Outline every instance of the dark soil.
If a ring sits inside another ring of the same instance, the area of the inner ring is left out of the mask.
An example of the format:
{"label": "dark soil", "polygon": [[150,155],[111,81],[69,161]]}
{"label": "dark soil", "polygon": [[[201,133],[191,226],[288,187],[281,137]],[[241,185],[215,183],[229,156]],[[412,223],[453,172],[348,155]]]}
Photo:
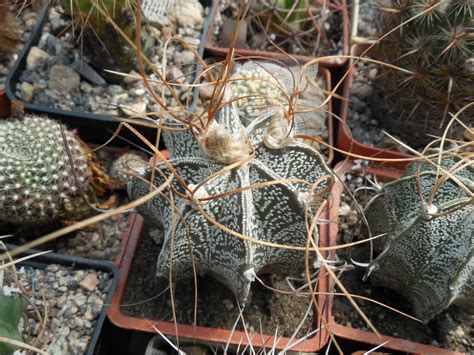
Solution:
{"label": "dark soil", "polygon": [[[382,307],[369,302],[357,301],[363,311],[381,334],[432,345],[451,350],[469,353],[474,353],[474,317],[453,305],[437,316],[427,324],[415,321]],[[348,271],[342,274],[341,281],[350,293],[371,298],[408,314],[413,314],[407,301],[390,290],[373,286],[369,281],[363,283],[362,279],[366,270],[356,266],[356,270]],[[333,311],[336,323],[364,330],[370,330],[367,325],[344,297],[335,297]],[[354,224],[354,218],[343,216],[341,220],[341,225],[353,224],[348,228],[342,228],[338,236],[346,241],[351,239],[356,240],[364,238],[364,229],[358,222]],[[342,250],[338,253],[339,258],[350,262],[350,258],[359,262],[365,262],[369,261],[368,246],[363,245]],[[367,181],[350,174],[346,181],[352,191],[358,187],[367,185]],[[348,194],[343,194],[343,201],[350,205],[351,200]],[[362,198],[360,194],[358,201],[364,203],[369,195]],[[357,214],[353,208],[349,215]],[[348,222],[352,218],[352,223]]]}
{"label": "dark soil", "polygon": [[[156,264],[160,248],[148,234],[143,235],[132,264],[131,276],[125,291],[123,306],[123,312],[130,316],[172,322],[172,309],[169,291],[164,291],[168,285],[168,281],[159,281],[156,276]],[[252,286],[249,300],[243,313],[247,331],[273,335],[278,327],[278,335],[291,336],[302,320],[310,302],[307,298],[290,295],[278,294],[266,289],[256,281]],[[219,282],[207,277],[198,277],[197,325],[218,328],[231,329],[238,317],[239,311],[237,304],[231,291]],[[174,299],[177,323],[193,324],[195,297],[195,289],[193,280],[174,283]],[[268,285],[275,288],[289,290],[285,279],[274,275],[263,275],[259,277]],[[297,336],[302,337],[314,329],[315,317],[312,309]],[[237,326],[237,330],[244,330],[241,320]],[[138,302],[142,302],[138,305],[130,306]],[[156,296],[163,291],[163,295]]]}

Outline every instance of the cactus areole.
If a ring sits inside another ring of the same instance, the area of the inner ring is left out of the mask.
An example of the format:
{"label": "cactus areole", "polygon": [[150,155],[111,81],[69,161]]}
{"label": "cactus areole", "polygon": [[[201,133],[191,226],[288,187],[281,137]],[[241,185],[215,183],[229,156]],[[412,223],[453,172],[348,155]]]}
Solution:
{"label": "cactus areole", "polygon": [[68,131],[64,126],[50,119],[36,116],[26,116],[21,120],[0,122],[0,220],[12,223],[44,223],[58,218],[61,214],[66,212],[68,204],[75,198],[79,197],[81,191],[86,191],[90,178],[90,174],[87,155],[83,146],[72,132]]}
{"label": "cactus areole", "polygon": [[[270,149],[266,143],[267,131],[275,113],[260,117],[244,128],[233,105],[222,108],[200,139],[195,140],[188,131],[173,131],[164,133],[166,144],[173,158],[168,161],[188,186],[189,192],[175,178],[170,189],[150,202],[139,207],[138,211],[164,234],[163,246],[158,258],[157,270],[158,276],[169,277],[171,271],[173,281],[192,276],[194,268],[200,274],[208,274],[229,287],[241,302],[245,302],[252,282],[259,272],[281,272],[285,274],[296,274],[302,271],[304,265],[305,249],[309,237],[318,243],[318,230],[309,236],[307,225],[311,221],[305,219],[305,212],[314,212],[328,195],[334,176],[318,152],[302,142],[285,140],[285,144],[275,148],[275,139]],[[150,184],[135,177],[129,184],[129,194],[134,200],[150,192]],[[171,173],[166,164],[161,163],[156,166],[154,183],[158,187]],[[271,243],[283,246],[300,247],[300,251],[266,245],[261,243]],[[274,184],[249,188],[257,184],[270,183]],[[283,179],[295,179],[290,182],[279,183]],[[244,160],[233,168],[228,165]],[[144,177],[149,178],[152,171],[148,170]]]}
{"label": "cactus areole", "polygon": [[[469,166],[457,157],[445,157],[440,165],[447,171],[459,168],[454,174],[456,180],[449,178],[437,187],[436,183],[443,174],[436,171],[436,167],[422,162],[418,173],[416,163],[409,164],[403,177],[384,186],[381,195],[368,206],[366,214],[372,233],[376,234],[387,233],[385,249],[373,262],[369,271],[371,280],[378,285],[393,289],[409,300],[417,317],[426,322],[450,305],[455,304],[474,314],[474,204],[466,189],[472,193],[474,189],[474,169],[471,161]],[[435,189],[434,199],[430,200],[430,192]],[[459,181],[465,186],[460,187]]]}

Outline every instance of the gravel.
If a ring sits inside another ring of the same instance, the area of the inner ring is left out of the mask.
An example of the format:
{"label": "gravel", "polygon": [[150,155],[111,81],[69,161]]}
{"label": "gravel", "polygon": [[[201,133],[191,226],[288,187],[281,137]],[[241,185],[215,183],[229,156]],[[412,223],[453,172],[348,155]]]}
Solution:
{"label": "gravel", "polygon": [[9,8],[14,12],[12,13],[19,13],[16,17],[16,22],[20,29],[20,40],[17,46],[16,51],[8,60],[0,62],[0,90],[4,90],[4,88],[6,77],[18,58],[19,54],[23,48],[25,43],[30,36],[32,28],[33,28],[37,21],[38,15],[38,9],[33,9],[32,6],[28,6],[21,10],[21,11],[11,4],[8,4]]}
{"label": "gravel", "polygon": [[[120,250],[121,241],[125,232],[129,227],[129,214],[120,214],[80,230],[72,235],[65,235],[50,245],[59,253],[100,260],[113,261]],[[102,149],[95,153],[95,160],[104,170],[111,177],[111,172],[112,164],[120,153],[113,152]],[[112,206],[126,204],[129,200],[125,191],[120,189],[110,191],[98,201],[101,203],[108,204]],[[48,244],[43,247],[47,248]]]}
{"label": "gravel", "polygon": [[[109,274],[104,272],[90,269],[84,270],[77,270],[69,267],[56,264],[52,264],[44,268],[21,267],[17,272],[18,284],[14,280],[13,275],[6,275],[3,285],[20,287],[22,294],[29,300],[25,310],[26,317],[20,323],[22,336],[25,343],[44,349],[48,353],[57,355],[68,354],[74,355],[84,354],[89,344],[97,320],[103,307],[111,282]],[[84,289],[81,285],[83,280],[93,277],[98,281],[92,289]]]}
{"label": "gravel", "polygon": [[[370,107],[370,101],[373,90],[372,82],[376,78],[378,71],[378,66],[373,63],[369,63],[362,60],[357,62],[354,70],[353,83],[349,98],[350,102],[347,123],[354,139],[360,142],[371,146],[384,147],[403,150],[389,138],[384,133]],[[379,15],[377,6],[386,5],[388,0],[377,0],[375,1],[360,1],[359,15],[357,29],[357,36],[363,38],[371,40],[377,38],[377,34],[376,21]]]}
{"label": "gravel", "polygon": [[[28,56],[28,62],[33,63],[21,74],[21,78],[16,88],[16,95],[29,102],[65,110],[71,110],[116,116],[134,116],[152,111],[157,111],[158,107],[148,95],[143,81],[133,69],[127,77],[115,77],[116,83],[107,85],[104,80],[106,73],[95,70],[89,58],[85,55],[58,7],[53,7],[50,12],[50,16],[37,47],[33,47]],[[197,60],[192,51],[184,48],[181,44],[175,41],[170,41],[165,49],[166,41],[173,36],[185,41],[196,49],[199,45],[204,18],[210,9],[205,9],[197,2],[188,2],[175,10],[171,10],[153,22],[147,21],[143,28],[144,40],[152,50],[150,60],[160,71],[164,72],[168,82],[181,84],[192,82],[194,66]],[[193,90],[185,86],[173,86],[177,96],[181,103],[191,102]],[[162,98],[168,107],[175,107],[179,104],[166,89]],[[158,81],[158,77],[153,73],[148,76],[155,91],[159,94],[164,87]],[[42,58],[36,58],[40,52]],[[193,15],[189,15],[190,10]]]}
{"label": "gravel", "polygon": [[387,148],[401,152],[407,153],[406,149],[385,134],[377,119],[376,115],[372,112],[371,101],[375,97],[373,85],[374,80],[377,80],[378,69],[378,65],[372,63],[361,61],[357,62],[354,71],[353,82],[349,98],[350,102],[349,107],[347,123],[354,139],[362,143],[372,146]]}
{"label": "gravel", "polygon": [[[128,228],[129,224],[128,215],[118,215],[79,231],[71,236],[64,236],[54,243],[54,250],[59,253],[93,259],[108,261],[114,261],[116,256],[120,250],[121,241],[125,232]],[[49,247],[45,244],[44,248]]]}
{"label": "gravel", "polygon": [[391,1],[387,0],[375,0],[367,1],[361,0],[359,10],[359,17],[358,21],[357,36],[365,39],[372,40],[376,40],[379,36],[376,26],[376,22],[380,15],[378,8],[380,6],[386,6]]}

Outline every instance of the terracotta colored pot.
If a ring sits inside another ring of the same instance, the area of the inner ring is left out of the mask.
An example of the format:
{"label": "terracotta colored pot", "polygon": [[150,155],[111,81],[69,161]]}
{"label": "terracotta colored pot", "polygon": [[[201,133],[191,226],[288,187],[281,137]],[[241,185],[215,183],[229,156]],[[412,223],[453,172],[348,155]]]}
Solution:
{"label": "terracotta colored pot", "polygon": [[[116,259],[115,263],[119,268],[120,273],[117,287],[111,301],[108,316],[112,323],[121,328],[152,333],[157,333],[156,328],[165,335],[185,340],[191,340],[197,343],[212,344],[230,344],[230,346],[241,346],[241,349],[248,344],[248,338],[244,331],[232,331],[228,329],[221,329],[185,324],[177,324],[155,320],[138,318],[125,315],[120,306],[123,302],[124,294],[130,274],[134,255],[141,239],[144,223],[143,218],[136,214],[132,216],[129,228],[122,241],[122,249]],[[257,349],[275,345],[275,349],[283,349],[290,341],[297,344],[289,349],[290,351],[316,352],[326,345],[329,335],[323,324],[321,317],[315,311],[315,323],[321,330],[312,337],[300,342],[286,337],[275,337],[270,335],[258,334],[250,335],[253,347]],[[317,296],[318,303],[323,311],[323,315],[325,322],[332,306],[330,298],[327,294],[329,279],[325,274],[318,282],[318,289],[323,293]],[[321,246],[327,246],[329,231],[328,225],[321,225],[319,229]],[[327,252],[322,251],[324,256],[328,257]]]}
{"label": "terracotta colored pot", "polygon": [[[204,47],[209,54],[213,56],[225,56],[229,52],[229,48],[223,47],[216,43],[215,44],[214,38],[215,20],[217,11],[219,11],[220,1],[216,0],[210,16],[211,20]],[[289,57],[279,52],[273,52],[250,49],[235,48],[235,53],[237,57],[241,56],[250,57],[254,59],[261,58],[271,58],[283,61],[288,61]],[[350,48],[349,46],[350,28],[349,18],[346,0],[340,0],[342,23],[341,22],[342,29],[343,55],[348,55]],[[347,60],[345,59],[334,59],[332,60],[323,60],[319,63],[324,66],[330,68],[339,68],[343,67]],[[303,55],[291,55],[296,59],[302,63],[303,63],[316,58],[315,57]],[[334,2],[334,0],[330,0],[330,2]]]}
{"label": "terracotta colored pot", "polygon": [[[139,244],[143,229],[143,220],[139,215],[134,215],[128,230],[122,242],[123,249],[116,259],[116,264],[119,268],[120,273],[117,288],[112,298],[108,316],[112,323],[121,328],[152,333],[156,333],[156,329],[168,336],[201,342],[217,344],[228,344],[237,346],[241,344],[244,348],[248,343],[247,336],[244,331],[232,331],[228,329],[221,329],[185,324],[177,324],[176,329],[174,323],[148,319],[144,319],[128,316],[122,313],[121,306],[130,273],[135,252]],[[316,314],[316,324],[322,329],[315,336],[300,342],[289,350],[291,351],[314,352],[319,350],[327,343],[329,334],[322,324],[320,317]],[[273,335],[252,334],[252,344],[254,348],[270,347],[275,343],[277,349],[283,349],[291,339],[283,336],[276,339]],[[323,310],[325,320],[331,307],[328,295],[318,295],[318,305],[324,305]],[[327,245],[328,227],[320,227],[320,245]],[[319,280],[318,289],[327,294],[328,277],[324,276]],[[298,342],[293,339],[293,343]]]}
{"label": "terracotta colored pot", "polygon": [[0,118],[6,118],[10,116],[11,110],[11,103],[6,94],[4,90],[0,91]]}
{"label": "terracotta colored pot", "polygon": [[[328,149],[328,156],[326,162],[328,165],[333,161],[334,155],[334,151],[332,148],[334,145],[333,121],[333,114],[332,99],[331,97],[327,104],[328,113],[327,118],[328,142],[329,146]],[[326,83],[326,89],[328,92],[332,92],[331,74],[330,70],[320,65],[318,68],[318,75],[321,75],[325,79]]]}
{"label": "terracotta colored pot", "polygon": [[[381,158],[388,159],[403,159],[412,157],[412,156],[385,148],[381,148],[364,144],[353,138],[347,123],[350,118],[349,115],[350,96],[355,70],[354,61],[352,58],[348,63],[348,67],[350,72],[345,79],[343,85],[343,99],[341,103],[340,121],[337,137],[337,147],[338,149],[365,157]],[[357,44],[351,47],[351,54],[357,56],[361,55],[370,44],[366,43],[367,44]],[[393,162],[383,162],[383,167],[390,167],[403,170],[408,161],[397,161]]]}
{"label": "terracotta colored pot", "polygon": [[[385,343],[381,349],[377,349],[377,351],[396,351],[414,354],[459,354],[456,352],[432,346],[394,337],[381,335],[380,337],[371,332],[341,325],[336,322],[333,317],[331,307],[330,314],[330,323],[329,327],[337,338],[368,344],[373,348]],[[329,221],[338,221],[339,210],[343,188],[342,184],[338,181],[333,188],[333,193],[335,197],[329,213]],[[390,181],[400,177],[401,172],[391,170],[369,167],[364,169],[364,173],[373,174],[381,181]],[[353,162],[349,160],[338,163],[334,169],[338,176],[342,178],[345,173],[351,170]],[[331,223],[329,238],[330,245],[336,245],[338,237],[338,223]]]}

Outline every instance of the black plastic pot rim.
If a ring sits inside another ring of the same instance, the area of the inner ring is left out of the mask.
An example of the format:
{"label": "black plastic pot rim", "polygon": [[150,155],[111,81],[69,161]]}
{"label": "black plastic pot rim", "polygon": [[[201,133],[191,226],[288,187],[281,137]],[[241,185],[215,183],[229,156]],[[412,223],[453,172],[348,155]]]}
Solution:
{"label": "black plastic pot rim", "polygon": [[[118,269],[110,262],[108,262],[61,254],[51,252],[37,256],[24,262],[20,262],[19,265],[26,265],[34,267],[38,267],[42,264],[59,264],[77,269],[93,269],[109,273],[112,277],[110,286],[103,306],[98,319],[95,322],[94,330],[87,348],[86,355],[93,355],[101,332],[102,327],[106,317],[110,303],[118,281]],[[20,256],[31,256],[42,252],[41,250],[30,249],[23,252]],[[5,243],[7,250],[12,250],[18,247],[16,245]]]}
{"label": "black plastic pot rim", "polygon": [[[48,1],[38,16],[38,21],[32,30],[31,35],[25,43],[25,45],[13,67],[8,74],[5,83],[5,91],[9,100],[22,102],[24,111],[28,113],[33,113],[41,115],[47,115],[64,123],[74,128],[79,128],[81,139],[99,144],[103,144],[110,139],[121,123],[126,120],[116,117],[86,112],[68,111],[27,102],[15,96],[16,87],[20,80],[21,75],[26,66],[26,60],[30,51],[33,46],[37,45],[42,35],[42,31],[49,17],[49,11],[52,3]],[[156,141],[158,128],[150,127],[153,121],[139,118],[127,118],[126,122],[130,123],[143,135],[152,143]],[[130,141],[147,149],[147,145],[126,128],[122,128],[119,134],[125,138],[124,140],[116,139],[110,144],[117,146],[124,146],[129,145]],[[202,57],[204,53],[204,42],[209,30],[210,20],[210,16],[207,16],[203,26],[198,53]],[[199,86],[193,90],[193,99],[188,110],[193,111],[197,104]],[[200,62],[196,66],[196,76],[194,82],[199,78],[199,74],[202,70],[202,66]],[[210,9],[215,0],[204,0],[201,2],[208,3]]]}

